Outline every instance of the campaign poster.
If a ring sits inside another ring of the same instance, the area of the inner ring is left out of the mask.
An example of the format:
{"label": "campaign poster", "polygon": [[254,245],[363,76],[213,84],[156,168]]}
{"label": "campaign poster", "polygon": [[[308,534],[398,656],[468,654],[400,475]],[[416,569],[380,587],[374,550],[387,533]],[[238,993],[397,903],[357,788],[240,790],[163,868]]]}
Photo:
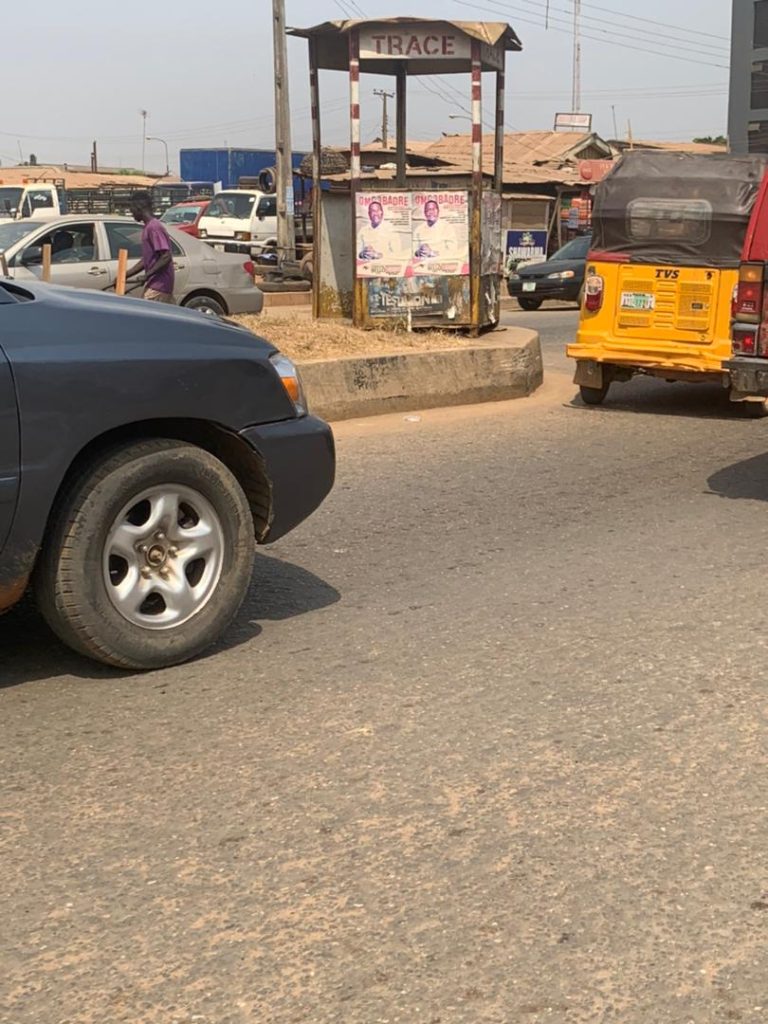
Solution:
{"label": "campaign poster", "polygon": [[411,258],[411,193],[399,192],[359,192],[356,197],[356,273],[359,278],[382,277],[404,277]]}
{"label": "campaign poster", "polygon": [[482,202],[481,241],[481,276],[500,275],[502,263],[501,196],[496,192],[484,192]]}
{"label": "campaign poster", "polygon": [[413,203],[411,216],[412,232],[411,243],[412,273],[417,276],[453,276],[469,274],[469,238],[468,193],[464,191],[445,191],[427,192],[417,191],[412,194]]}

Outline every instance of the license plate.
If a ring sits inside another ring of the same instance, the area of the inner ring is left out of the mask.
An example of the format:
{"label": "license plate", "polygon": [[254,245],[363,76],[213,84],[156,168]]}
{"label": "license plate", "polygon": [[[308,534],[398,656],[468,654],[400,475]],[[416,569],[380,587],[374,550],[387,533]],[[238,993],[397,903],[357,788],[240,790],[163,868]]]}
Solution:
{"label": "license plate", "polygon": [[634,292],[630,293],[621,293],[621,308],[624,309],[648,311],[655,309],[655,298],[653,294],[649,293],[639,293]]}
{"label": "license plate", "polygon": [[525,281],[522,285],[522,292],[534,292],[536,289],[536,281]]}

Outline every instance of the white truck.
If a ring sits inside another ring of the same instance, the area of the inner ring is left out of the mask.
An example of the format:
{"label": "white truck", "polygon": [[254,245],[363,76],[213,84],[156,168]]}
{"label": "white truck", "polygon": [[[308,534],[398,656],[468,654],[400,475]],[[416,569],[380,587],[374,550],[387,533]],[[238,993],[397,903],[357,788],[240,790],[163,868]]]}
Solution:
{"label": "white truck", "polygon": [[261,255],[264,251],[275,247],[277,242],[277,219],[276,196],[254,189],[230,189],[216,194],[198,224],[199,237],[217,249],[223,251],[240,252],[253,256]]}
{"label": "white truck", "polygon": [[20,184],[4,184],[0,177],[0,221],[8,219],[18,220],[27,218],[44,220],[59,215],[63,212],[59,189],[54,182],[27,182]]}

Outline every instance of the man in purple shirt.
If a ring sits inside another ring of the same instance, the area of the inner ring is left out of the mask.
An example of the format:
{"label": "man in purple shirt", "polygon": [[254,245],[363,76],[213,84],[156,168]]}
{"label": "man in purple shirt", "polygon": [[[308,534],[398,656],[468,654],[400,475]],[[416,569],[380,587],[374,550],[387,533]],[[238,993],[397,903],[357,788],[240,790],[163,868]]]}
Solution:
{"label": "man in purple shirt", "polygon": [[143,224],[141,243],[142,247],[142,259],[128,271],[126,278],[134,277],[143,271],[145,275],[143,298],[154,301],[174,304],[173,294],[175,277],[170,238],[164,225],[153,215],[151,196],[147,191],[133,193],[131,200],[131,213],[136,221]]}

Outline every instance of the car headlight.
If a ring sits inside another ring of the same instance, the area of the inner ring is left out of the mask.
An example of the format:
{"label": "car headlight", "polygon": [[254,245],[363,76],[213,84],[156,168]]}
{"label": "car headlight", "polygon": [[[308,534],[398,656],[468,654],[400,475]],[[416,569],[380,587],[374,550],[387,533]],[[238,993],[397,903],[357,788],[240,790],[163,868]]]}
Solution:
{"label": "car headlight", "polygon": [[556,279],[561,280],[574,278],[576,273],[572,270],[567,270],[565,271],[556,273],[552,273],[547,275],[548,279]]}
{"label": "car headlight", "polygon": [[511,272],[508,275],[508,280],[518,280],[520,279],[520,275],[516,274],[518,273]]}
{"label": "car headlight", "polygon": [[206,229],[200,228],[198,233],[200,238],[206,238],[208,233]]}
{"label": "car headlight", "polygon": [[305,415],[308,410],[303,386],[298,369],[288,357],[279,352],[270,356],[270,361],[277,372],[288,396],[292,402],[298,415]]}
{"label": "car headlight", "polygon": [[251,237],[250,232],[239,232],[235,235],[238,240],[249,241]]}

